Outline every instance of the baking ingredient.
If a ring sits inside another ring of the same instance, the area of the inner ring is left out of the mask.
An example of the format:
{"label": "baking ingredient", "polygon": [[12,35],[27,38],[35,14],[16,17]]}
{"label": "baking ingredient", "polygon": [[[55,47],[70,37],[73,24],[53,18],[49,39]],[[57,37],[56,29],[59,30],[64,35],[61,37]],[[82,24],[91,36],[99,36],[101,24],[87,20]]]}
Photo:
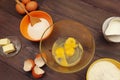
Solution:
{"label": "baking ingredient", "polygon": [[38,8],[38,4],[37,1],[25,0],[24,0],[20,1],[20,2],[22,6],[21,8],[20,4],[18,2],[16,5],[16,11],[20,14],[25,14],[25,11],[22,7],[23,7],[26,9],[26,10],[32,12],[30,11],[34,11]]}
{"label": "baking ingredient", "polygon": [[50,29],[49,29],[45,32],[46,29],[50,26],[49,22],[44,18],[40,18],[41,21],[37,23],[33,26],[32,27],[30,23],[29,22],[28,29],[28,34],[32,39],[36,40],[40,40],[44,32],[46,33],[44,35],[42,39],[43,39],[47,36],[49,35],[50,31]]}
{"label": "baking ingredient", "polygon": [[33,11],[37,9],[38,5],[39,4],[35,1],[29,1],[26,5],[26,9],[29,11]]}
{"label": "baking ingredient", "polygon": [[68,45],[68,48],[71,47],[75,48],[76,46],[76,40],[74,38],[70,37],[65,41],[65,45]]}
{"label": "baking ingredient", "polygon": [[65,41],[65,42],[64,46],[66,55],[69,56],[73,56],[75,52],[75,48],[77,47],[76,40],[74,38],[70,37]]}
{"label": "baking ingredient", "polygon": [[107,35],[120,35],[120,19],[118,20],[114,20],[114,19],[110,21],[109,25],[106,30],[105,33]]}
{"label": "baking ingredient", "polygon": [[68,65],[65,55],[64,48],[62,47],[58,47],[55,52],[55,58],[56,62],[63,66],[68,66]]}
{"label": "baking ingredient", "polygon": [[101,61],[96,63],[90,68],[90,69],[87,75],[88,79],[89,80],[120,80],[120,69],[119,69],[112,63],[108,61]]}
{"label": "baking ingredient", "polygon": [[45,63],[42,58],[41,55],[42,54],[37,54],[35,59],[34,60],[35,64],[39,67],[43,67],[45,64]]}
{"label": "baking ingredient", "polygon": [[45,64],[46,63],[42,60],[41,55],[42,54],[44,56],[46,54],[42,53],[38,53],[33,61],[33,59],[26,59],[24,62],[23,70],[26,72],[28,72],[32,70],[32,75],[34,78],[38,78],[42,77],[45,72],[44,70],[39,67],[43,67]]}
{"label": "baking ingredient", "polygon": [[15,48],[13,44],[11,43],[3,46],[2,45],[3,51],[3,52],[7,54],[12,52],[15,51]]}
{"label": "baking ingredient", "polygon": [[23,70],[27,72],[32,70],[32,69],[35,65],[34,61],[32,59],[28,59],[24,61],[24,65]]}
{"label": "baking ingredient", "polygon": [[69,38],[60,38],[57,40],[55,42],[52,49],[52,53],[57,63],[61,65],[62,66],[66,66],[66,67],[75,65],[80,61],[83,51],[83,49],[81,45],[77,40],[76,42],[76,39],[72,37],[67,37]]}
{"label": "baking ingredient", "polygon": [[[23,8],[17,3],[16,6],[16,11],[20,14],[25,14],[25,12]],[[24,7],[26,6],[22,3],[20,4]]]}
{"label": "baking ingredient", "polygon": [[22,3],[25,4],[26,4],[32,0],[22,0]]}
{"label": "baking ingredient", "polygon": [[0,39],[0,46],[6,45],[10,43],[10,40],[7,38],[2,38],[4,39]]}
{"label": "baking ingredient", "polygon": [[37,66],[35,66],[32,70],[32,74],[34,78],[38,78],[42,77],[45,72],[45,71]]}
{"label": "baking ingredient", "polygon": [[2,46],[3,53],[8,54],[15,51],[15,47],[14,44],[10,41],[11,40],[7,38],[4,38],[0,39],[0,46]]}

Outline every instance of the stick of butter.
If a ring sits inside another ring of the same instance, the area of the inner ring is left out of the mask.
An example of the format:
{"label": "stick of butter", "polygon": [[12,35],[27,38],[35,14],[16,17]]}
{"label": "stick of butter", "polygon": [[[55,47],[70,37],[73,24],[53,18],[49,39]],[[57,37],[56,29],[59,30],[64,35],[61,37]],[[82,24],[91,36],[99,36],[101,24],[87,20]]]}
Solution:
{"label": "stick of butter", "polygon": [[4,39],[0,39],[0,46],[2,46],[6,45],[10,43],[10,40],[7,38],[2,38]]}
{"label": "stick of butter", "polygon": [[11,52],[15,51],[15,48],[13,44],[11,43],[9,44],[8,44],[4,46],[2,46],[3,50],[3,52],[9,54]]}

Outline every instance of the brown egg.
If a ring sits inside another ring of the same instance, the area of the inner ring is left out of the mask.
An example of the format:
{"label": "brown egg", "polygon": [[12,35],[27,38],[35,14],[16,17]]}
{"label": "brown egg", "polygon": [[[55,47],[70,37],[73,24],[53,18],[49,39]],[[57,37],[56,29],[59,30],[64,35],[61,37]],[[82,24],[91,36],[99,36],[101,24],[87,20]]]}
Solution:
{"label": "brown egg", "polygon": [[37,9],[38,5],[39,4],[35,1],[31,1],[26,4],[26,9],[29,11],[33,11]]}
{"label": "brown egg", "polygon": [[[16,11],[20,14],[25,14],[25,12],[23,8],[20,8],[22,7],[18,4],[16,4]],[[22,3],[21,3],[24,8],[26,6]]]}
{"label": "brown egg", "polygon": [[32,0],[22,0],[22,3],[25,4],[26,4]]}

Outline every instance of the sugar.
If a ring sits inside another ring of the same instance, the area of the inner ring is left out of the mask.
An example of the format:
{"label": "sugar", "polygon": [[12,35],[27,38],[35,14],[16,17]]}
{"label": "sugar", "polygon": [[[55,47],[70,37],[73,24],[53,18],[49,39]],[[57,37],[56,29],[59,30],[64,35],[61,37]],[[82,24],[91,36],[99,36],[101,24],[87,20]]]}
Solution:
{"label": "sugar", "polygon": [[115,65],[110,62],[106,61],[103,61],[99,62],[93,65],[93,66],[88,73],[88,80],[120,80],[120,69],[118,69]]}
{"label": "sugar", "polygon": [[50,26],[49,22],[45,19],[44,18],[40,18],[41,22],[36,23],[34,26],[30,26],[32,25],[29,23],[28,28],[28,34],[32,39],[37,40],[41,39],[42,36],[44,32],[46,33],[44,35],[43,38],[47,36],[49,34],[50,30],[49,28],[46,32],[44,31],[49,27],[50,27]]}

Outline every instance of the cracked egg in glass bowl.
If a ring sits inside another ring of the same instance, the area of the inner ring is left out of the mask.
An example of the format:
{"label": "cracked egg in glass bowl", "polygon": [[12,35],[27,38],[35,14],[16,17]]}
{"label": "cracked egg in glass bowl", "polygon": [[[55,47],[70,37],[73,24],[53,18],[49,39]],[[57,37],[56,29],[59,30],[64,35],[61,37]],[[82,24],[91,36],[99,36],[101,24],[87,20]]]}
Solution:
{"label": "cracked egg in glass bowl", "polygon": [[[54,27],[52,32],[50,36],[46,40],[42,41],[40,41],[40,46],[39,46],[42,57],[46,63],[48,67],[55,71],[63,73],[71,73],[79,71],[83,69],[89,64],[92,59],[94,55],[95,47],[95,42],[92,34],[91,33],[85,26],[78,22],[71,20],[62,20],[57,22],[52,26]],[[43,35],[44,37],[44,34]]]}

